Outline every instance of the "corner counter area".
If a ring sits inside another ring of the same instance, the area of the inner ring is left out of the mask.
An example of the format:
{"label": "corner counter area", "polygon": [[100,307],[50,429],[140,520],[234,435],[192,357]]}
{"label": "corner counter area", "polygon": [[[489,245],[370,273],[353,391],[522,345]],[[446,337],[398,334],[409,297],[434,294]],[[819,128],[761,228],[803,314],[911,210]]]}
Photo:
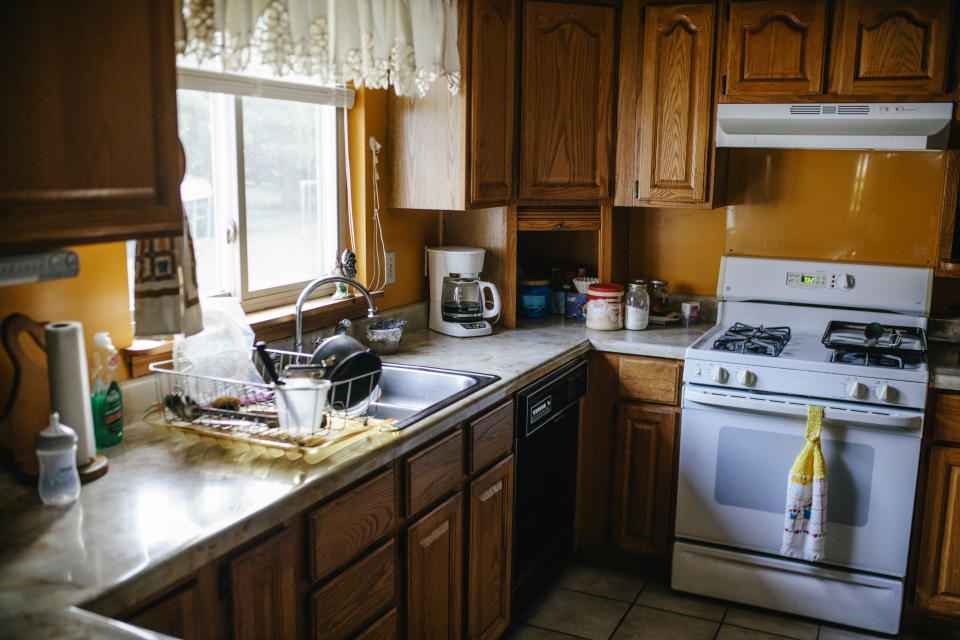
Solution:
{"label": "corner counter area", "polygon": [[[0,526],[0,637],[84,637],[86,632],[112,637],[151,637],[128,627],[72,607],[135,623],[149,623],[143,607],[160,602],[181,623],[189,625],[191,610],[204,610],[204,625],[210,624],[207,596],[230,601],[250,585],[229,584],[247,564],[265,589],[284,576],[256,572],[257,557],[243,558],[279,537],[278,557],[296,558],[292,595],[299,611],[306,596],[316,605],[326,579],[306,557],[312,550],[296,551],[311,525],[299,516],[362,480],[361,490],[387,473],[406,474],[408,480],[392,479],[389,494],[408,492],[412,462],[463,430],[464,448],[479,447],[476,427],[492,416],[509,422],[508,444],[488,466],[454,463],[455,492],[476,472],[475,483],[499,468],[512,447],[513,414],[503,412],[517,389],[592,349],[660,358],[682,359],[685,349],[708,328],[651,328],[643,332],[585,330],[583,323],[553,318],[541,321],[521,321],[515,329],[500,329],[490,336],[463,340],[421,330],[405,336],[401,354],[387,358],[389,362],[482,372],[499,376],[500,380],[400,432],[377,432],[314,466],[277,457],[248,459],[213,445],[178,443],[142,421],[126,427],[123,443],[107,451],[111,466],[107,475],[84,486],[79,500],[66,510],[41,506],[34,487],[5,472],[0,477],[4,518]],[[392,536],[406,516],[417,517],[423,512],[409,496],[388,498],[389,523],[369,540],[351,547],[357,532],[342,520],[330,519],[324,534],[333,535],[336,546],[352,548],[345,560],[355,560],[374,544],[394,545]],[[204,637],[219,637],[242,612],[223,612]],[[443,456],[427,456],[424,481],[441,485],[444,479],[431,475],[442,466]],[[392,589],[381,610],[391,610],[401,602]],[[356,564],[367,563],[386,547],[381,546]]]}

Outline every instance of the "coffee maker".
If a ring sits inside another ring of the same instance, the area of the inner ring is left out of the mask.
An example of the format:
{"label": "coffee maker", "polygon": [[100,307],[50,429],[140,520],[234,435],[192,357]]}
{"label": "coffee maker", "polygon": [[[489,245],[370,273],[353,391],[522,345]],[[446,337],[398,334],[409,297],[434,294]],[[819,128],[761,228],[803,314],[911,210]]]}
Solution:
{"label": "coffee maker", "polygon": [[485,250],[481,248],[443,246],[427,249],[430,284],[430,307],[429,328],[438,332],[457,337],[467,337],[487,335],[493,331],[487,319],[499,316],[501,305],[499,292],[493,284],[478,279],[482,269]]}

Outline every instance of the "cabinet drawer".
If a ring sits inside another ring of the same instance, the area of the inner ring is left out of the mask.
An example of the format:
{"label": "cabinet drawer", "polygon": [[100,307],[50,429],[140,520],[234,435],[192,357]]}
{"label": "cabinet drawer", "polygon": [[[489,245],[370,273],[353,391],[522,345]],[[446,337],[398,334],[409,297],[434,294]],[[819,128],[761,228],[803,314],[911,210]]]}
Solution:
{"label": "cabinet drawer", "polygon": [[409,516],[420,511],[456,488],[463,475],[464,444],[463,431],[459,427],[456,431],[408,458],[404,465],[407,492],[406,513]]}
{"label": "cabinet drawer", "polygon": [[395,640],[397,637],[397,610],[393,609],[367,628],[357,636],[355,640]]}
{"label": "cabinet drawer", "polygon": [[483,469],[491,463],[511,452],[514,438],[513,407],[512,399],[479,419],[470,423],[469,428],[470,437],[469,470],[471,474]]}
{"label": "cabinet drawer", "polygon": [[396,556],[396,544],[391,540],[313,593],[311,606],[313,617],[313,638],[329,640],[351,637],[364,627],[374,616],[390,607],[395,602]]}
{"label": "cabinet drawer", "polygon": [[934,439],[950,441],[960,443],[960,394],[941,394],[937,397],[935,418]]}
{"label": "cabinet drawer", "polygon": [[313,511],[308,517],[311,552],[311,576],[313,581],[317,581],[354,558],[371,545],[394,531],[396,524],[396,496],[394,472],[392,468]]}
{"label": "cabinet drawer", "polygon": [[633,357],[621,357],[618,368],[620,396],[638,400],[669,404],[676,404],[678,400],[680,373],[681,368],[679,363],[664,360]]}

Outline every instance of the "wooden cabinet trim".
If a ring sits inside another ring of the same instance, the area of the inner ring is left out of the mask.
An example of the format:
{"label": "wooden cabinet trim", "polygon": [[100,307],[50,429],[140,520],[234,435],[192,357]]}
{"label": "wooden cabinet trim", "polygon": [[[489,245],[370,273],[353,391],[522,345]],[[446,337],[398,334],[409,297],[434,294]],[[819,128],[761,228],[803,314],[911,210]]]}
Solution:
{"label": "wooden cabinet trim", "polygon": [[947,150],[944,172],[944,182],[940,207],[941,211],[938,238],[937,262],[935,275],[943,277],[960,277],[960,246],[956,252],[953,245],[956,232],[957,219],[960,214],[960,206],[957,201],[960,196],[960,150]]}
{"label": "wooden cabinet trim", "polygon": [[309,527],[311,579],[315,582],[346,564],[374,543],[395,532],[397,520],[396,507],[396,485],[394,468],[391,468],[314,510],[307,515]]}
{"label": "wooden cabinet trim", "polygon": [[396,597],[396,578],[397,548],[394,540],[390,540],[316,591],[311,597],[311,609],[313,616],[313,637],[318,639],[335,640],[351,637],[394,604]]}
{"label": "wooden cabinet trim", "polygon": [[469,472],[473,474],[488,466],[496,460],[512,452],[514,437],[514,402],[510,400],[482,417],[470,422],[469,427],[470,436],[469,465]]}
{"label": "wooden cabinet trim", "polygon": [[398,613],[396,608],[394,608],[359,634],[354,640],[396,640],[398,637]]}
{"label": "wooden cabinet trim", "polygon": [[463,429],[458,427],[455,431],[431,445],[407,458],[404,463],[404,474],[406,486],[406,516],[414,515],[445,495],[458,488],[464,476],[464,440]]}

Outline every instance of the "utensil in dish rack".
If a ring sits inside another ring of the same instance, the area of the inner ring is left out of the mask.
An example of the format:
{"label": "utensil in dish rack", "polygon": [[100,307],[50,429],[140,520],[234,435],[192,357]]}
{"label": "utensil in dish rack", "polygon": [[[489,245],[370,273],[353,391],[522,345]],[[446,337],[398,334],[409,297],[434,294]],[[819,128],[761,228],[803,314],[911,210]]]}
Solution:
{"label": "utensil in dish rack", "polygon": [[293,377],[286,379],[285,384],[274,384],[274,392],[276,400],[277,416],[280,428],[294,435],[302,435],[311,433],[323,427],[324,417],[331,384],[329,380],[310,377]]}

